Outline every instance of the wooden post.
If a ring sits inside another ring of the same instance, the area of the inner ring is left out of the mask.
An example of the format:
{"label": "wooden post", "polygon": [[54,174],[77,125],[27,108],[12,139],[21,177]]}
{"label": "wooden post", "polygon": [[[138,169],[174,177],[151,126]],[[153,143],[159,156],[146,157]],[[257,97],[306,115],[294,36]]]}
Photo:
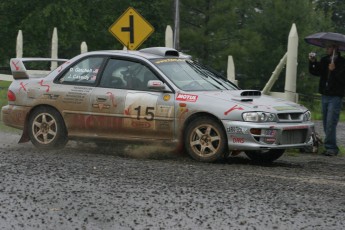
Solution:
{"label": "wooden post", "polygon": [[[51,56],[52,59],[57,59],[58,57],[58,40],[57,29],[58,28],[54,27],[52,38]],[[58,64],[58,62],[56,61],[52,61],[51,64],[51,68],[49,69],[53,70],[57,68]]]}
{"label": "wooden post", "polygon": [[23,37],[22,30],[19,30],[18,32],[16,44],[16,57],[18,58],[22,58],[23,56]]}
{"label": "wooden post", "polygon": [[298,47],[298,37],[297,30],[295,24],[293,24],[289,34],[288,43],[287,56],[286,71],[286,75],[284,92],[286,96],[286,99],[297,103],[296,86],[297,67]]}
{"label": "wooden post", "polygon": [[169,24],[166,28],[165,35],[165,47],[172,48],[173,48],[173,33],[172,29],[170,25]]}
{"label": "wooden post", "polygon": [[227,77],[228,81],[229,80],[238,86],[238,82],[235,78],[235,67],[234,63],[233,58],[230,54],[228,57],[227,75]]}
{"label": "wooden post", "polygon": [[88,49],[87,45],[85,41],[84,40],[81,44],[81,53],[84,53],[88,51]]}

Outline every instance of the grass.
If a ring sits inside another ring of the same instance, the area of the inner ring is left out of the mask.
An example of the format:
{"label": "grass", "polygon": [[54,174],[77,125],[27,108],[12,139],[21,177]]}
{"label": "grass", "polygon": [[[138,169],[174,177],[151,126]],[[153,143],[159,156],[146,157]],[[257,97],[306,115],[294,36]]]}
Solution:
{"label": "grass", "polygon": [[19,134],[23,132],[22,131],[18,129],[7,126],[5,126],[0,120],[0,131],[6,132],[9,133]]}
{"label": "grass", "polygon": [[[7,92],[8,86],[12,83],[8,81],[4,81],[0,80],[0,109],[4,106],[8,104],[7,97]],[[3,123],[1,121],[1,116],[0,118],[0,130],[3,131],[13,133],[18,133],[22,132],[18,129],[13,128],[3,125]]]}
{"label": "grass", "polygon": [[6,81],[1,81],[0,79],[0,108],[1,108],[5,105],[7,105],[7,91],[8,87],[11,83],[12,82]]}

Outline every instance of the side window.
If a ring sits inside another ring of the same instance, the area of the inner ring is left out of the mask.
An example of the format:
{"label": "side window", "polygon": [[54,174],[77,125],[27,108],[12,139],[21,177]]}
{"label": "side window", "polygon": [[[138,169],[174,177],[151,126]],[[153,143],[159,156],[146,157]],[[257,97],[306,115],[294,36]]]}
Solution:
{"label": "side window", "polygon": [[138,73],[138,78],[142,78],[141,84],[140,85],[140,89],[145,90],[149,90],[148,86],[148,82],[151,80],[159,80],[156,76],[151,70],[146,67],[145,67],[139,75]]}
{"label": "side window", "polygon": [[59,80],[60,83],[73,83],[77,84],[81,83],[83,85],[93,85],[95,82],[98,76],[98,71],[102,64],[104,58],[102,57],[90,57],[88,58],[83,60],[71,67],[69,69]]}
{"label": "side window", "polygon": [[102,79],[101,77],[100,87],[111,88],[125,89],[134,90],[147,90],[147,84],[149,80],[158,80],[158,78],[144,65],[140,63],[124,60],[110,59],[107,64],[103,72]]}

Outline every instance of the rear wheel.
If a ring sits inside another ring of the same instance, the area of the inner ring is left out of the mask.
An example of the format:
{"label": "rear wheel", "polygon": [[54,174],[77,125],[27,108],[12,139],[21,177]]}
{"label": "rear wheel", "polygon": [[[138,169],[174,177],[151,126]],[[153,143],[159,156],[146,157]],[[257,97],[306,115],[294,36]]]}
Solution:
{"label": "rear wheel", "polygon": [[186,150],[191,157],[199,161],[206,162],[213,162],[222,158],[226,149],[227,143],[227,139],[222,127],[220,124],[211,118],[207,117],[198,117],[188,125],[186,129],[185,142],[184,140]]}
{"label": "rear wheel", "polygon": [[29,118],[28,128],[30,140],[36,147],[41,148],[61,148],[65,146],[67,142],[68,138],[67,137],[67,133],[64,122],[59,112],[52,108],[48,107],[39,107],[33,111]]}
{"label": "rear wheel", "polygon": [[245,151],[245,154],[252,160],[256,162],[269,163],[274,161],[281,157],[285,151],[284,149],[273,149],[269,150],[265,150],[249,151]]}

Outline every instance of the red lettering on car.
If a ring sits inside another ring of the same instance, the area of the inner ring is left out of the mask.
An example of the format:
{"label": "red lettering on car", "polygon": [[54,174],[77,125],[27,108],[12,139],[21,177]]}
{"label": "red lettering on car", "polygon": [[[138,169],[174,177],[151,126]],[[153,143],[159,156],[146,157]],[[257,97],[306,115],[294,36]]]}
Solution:
{"label": "red lettering on car", "polygon": [[244,138],[242,138],[231,136],[232,138],[233,143],[240,143],[241,144],[245,142]]}
{"label": "red lettering on car", "polygon": [[183,94],[179,93],[176,98],[176,100],[180,101],[195,102],[197,101],[198,97],[198,95],[187,94]]}
{"label": "red lettering on car", "polygon": [[148,122],[134,121],[132,121],[131,126],[135,128],[150,128],[151,126],[152,125]]}

